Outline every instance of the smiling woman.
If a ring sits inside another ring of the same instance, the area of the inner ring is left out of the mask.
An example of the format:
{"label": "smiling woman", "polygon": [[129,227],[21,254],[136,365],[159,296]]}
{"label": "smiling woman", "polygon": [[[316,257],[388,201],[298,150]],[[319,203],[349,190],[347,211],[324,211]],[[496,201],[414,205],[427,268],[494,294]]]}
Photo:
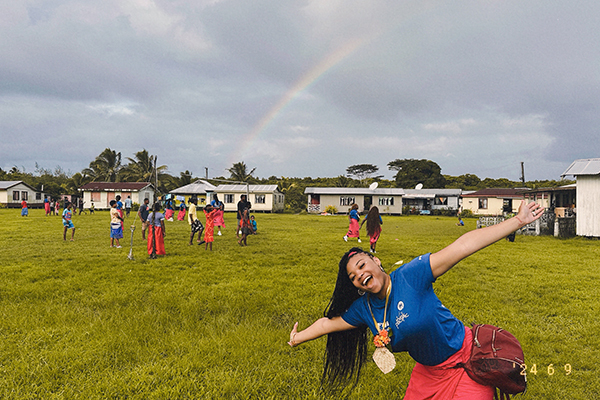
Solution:
{"label": "smiling woman", "polygon": [[518,215],[499,224],[466,233],[450,245],[435,253],[421,255],[388,275],[383,268],[379,259],[359,248],[352,248],[341,257],[335,289],[324,316],[303,331],[297,331],[298,322],[291,331],[289,345],[295,345],[328,334],[324,371],[322,380],[326,387],[335,390],[344,388],[354,376],[356,385],[367,354],[367,326],[373,332],[376,349],[373,357],[376,363],[385,374],[395,367],[395,361],[387,346],[394,352],[407,352],[417,363],[413,370],[404,400],[431,399],[491,400],[494,395],[494,388],[473,381],[461,366],[469,361],[473,341],[472,332],[443,305],[434,292],[432,285],[434,281],[463,259],[539,218],[544,211],[538,204],[522,202]]}

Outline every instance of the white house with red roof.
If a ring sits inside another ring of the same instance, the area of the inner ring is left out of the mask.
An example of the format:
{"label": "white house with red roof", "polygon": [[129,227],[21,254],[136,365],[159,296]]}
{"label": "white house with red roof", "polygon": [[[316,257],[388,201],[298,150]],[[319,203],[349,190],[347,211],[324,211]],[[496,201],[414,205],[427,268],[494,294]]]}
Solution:
{"label": "white house with red roof", "polygon": [[500,216],[506,213],[515,213],[517,212],[521,202],[524,198],[524,192],[528,189],[506,188],[489,188],[462,195],[462,210],[469,210],[475,215],[485,215]]}

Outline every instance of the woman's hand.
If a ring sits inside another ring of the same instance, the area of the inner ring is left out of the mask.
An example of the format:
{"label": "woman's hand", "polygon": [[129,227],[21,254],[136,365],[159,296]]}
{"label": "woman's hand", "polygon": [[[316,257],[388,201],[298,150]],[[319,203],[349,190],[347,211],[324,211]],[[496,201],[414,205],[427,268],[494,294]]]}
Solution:
{"label": "woman's hand", "polygon": [[523,199],[519,208],[518,213],[515,218],[518,220],[521,225],[521,227],[531,223],[538,219],[542,216],[544,212],[544,208],[535,202],[526,203]]}
{"label": "woman's hand", "polygon": [[297,344],[295,341],[295,337],[298,332],[297,330],[298,324],[298,322],[296,322],[293,327],[292,331],[290,333],[290,340],[288,343],[291,347],[295,347]]}

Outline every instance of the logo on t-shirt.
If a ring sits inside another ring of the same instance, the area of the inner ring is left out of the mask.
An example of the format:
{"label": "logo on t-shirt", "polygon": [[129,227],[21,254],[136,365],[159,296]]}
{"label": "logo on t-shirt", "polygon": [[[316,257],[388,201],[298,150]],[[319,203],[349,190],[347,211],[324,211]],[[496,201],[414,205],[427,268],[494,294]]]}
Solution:
{"label": "logo on t-shirt", "polygon": [[[396,317],[395,321],[395,325],[398,330],[400,324],[404,322],[409,316],[409,314],[402,312],[400,312]],[[398,301],[397,306],[398,311],[402,311],[403,310],[405,306],[403,301]]]}

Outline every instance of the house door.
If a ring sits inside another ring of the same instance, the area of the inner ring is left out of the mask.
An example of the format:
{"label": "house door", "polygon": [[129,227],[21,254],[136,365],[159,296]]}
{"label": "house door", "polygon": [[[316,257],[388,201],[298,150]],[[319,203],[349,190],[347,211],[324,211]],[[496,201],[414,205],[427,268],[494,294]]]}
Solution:
{"label": "house door", "polygon": [[109,208],[110,208],[110,204],[111,200],[114,200],[116,196],[116,193],[114,192],[107,192],[107,202],[106,206]]}
{"label": "house door", "polygon": [[364,199],[364,210],[368,212],[372,204],[373,198],[373,196],[365,196]]}
{"label": "house door", "polygon": [[504,199],[503,202],[503,213],[512,213],[513,208],[512,199]]}

